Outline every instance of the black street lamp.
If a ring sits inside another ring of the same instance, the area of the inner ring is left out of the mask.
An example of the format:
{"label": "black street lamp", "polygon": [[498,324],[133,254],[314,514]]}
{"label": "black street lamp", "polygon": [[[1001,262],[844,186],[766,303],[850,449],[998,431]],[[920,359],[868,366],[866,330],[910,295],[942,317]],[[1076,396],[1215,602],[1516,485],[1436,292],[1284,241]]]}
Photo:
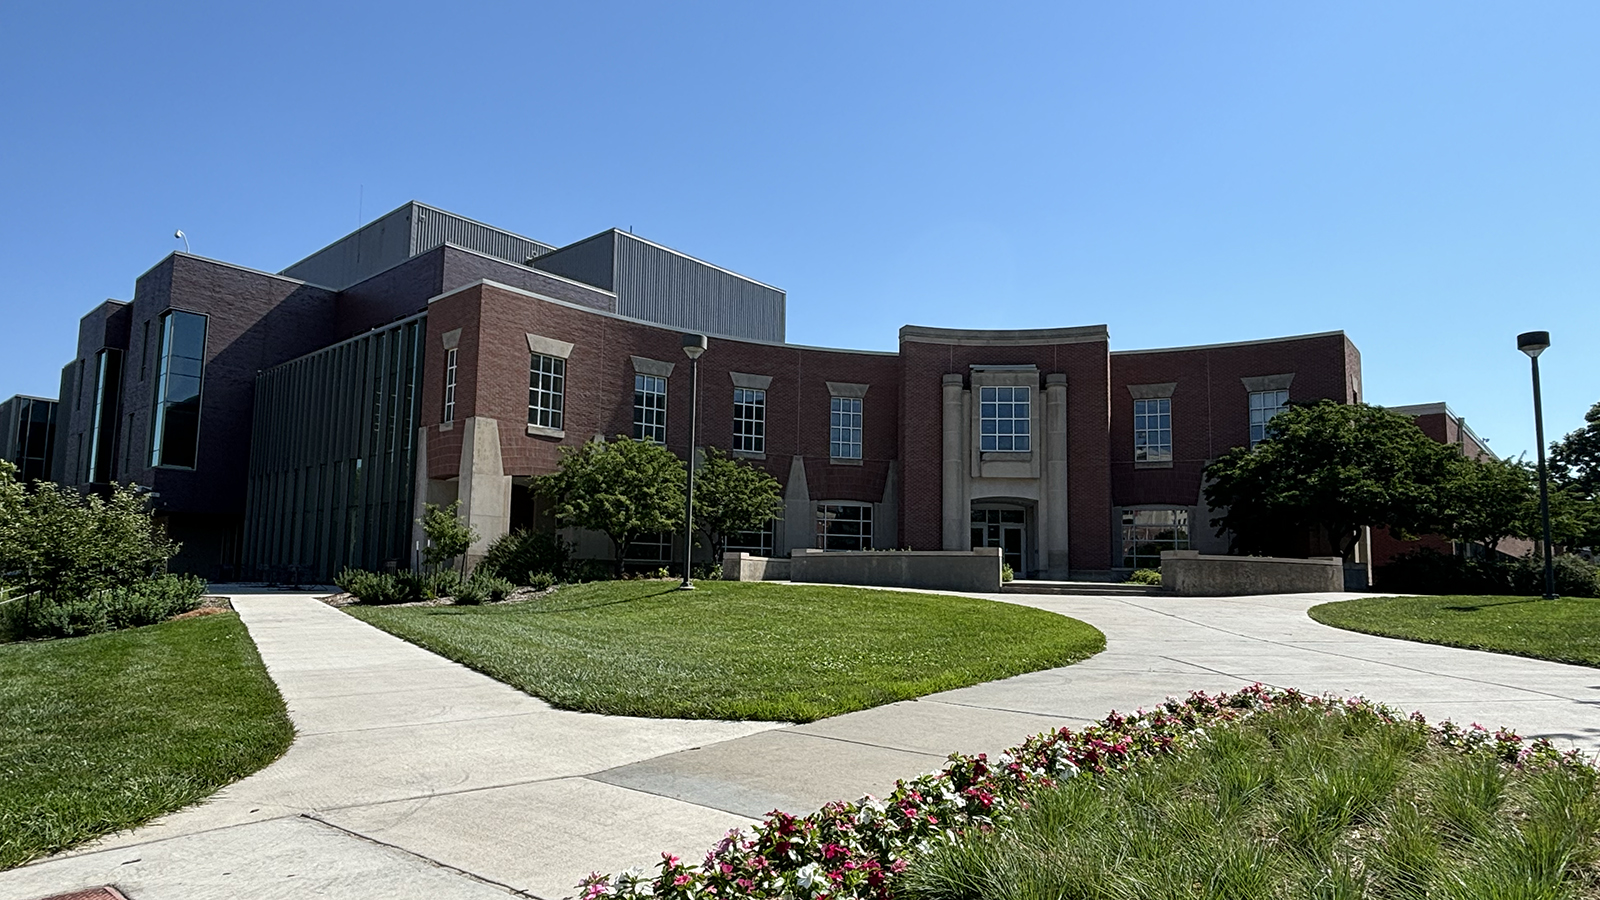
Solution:
{"label": "black street lamp", "polygon": [[1550,519],[1548,501],[1547,473],[1542,418],[1542,405],[1538,358],[1541,353],[1550,346],[1549,333],[1544,330],[1519,334],[1517,340],[1518,349],[1530,357],[1532,365],[1532,377],[1538,458],[1540,501],[1543,534],[1545,587],[1544,599],[1556,599]]}
{"label": "black street lamp", "polygon": [[698,360],[708,347],[707,336],[699,334],[683,334],[682,339],[682,349],[691,361],[691,405],[689,443],[687,458],[687,488],[685,498],[685,514],[683,579],[679,590],[694,590],[691,578],[693,535],[693,518],[694,469],[698,403]]}

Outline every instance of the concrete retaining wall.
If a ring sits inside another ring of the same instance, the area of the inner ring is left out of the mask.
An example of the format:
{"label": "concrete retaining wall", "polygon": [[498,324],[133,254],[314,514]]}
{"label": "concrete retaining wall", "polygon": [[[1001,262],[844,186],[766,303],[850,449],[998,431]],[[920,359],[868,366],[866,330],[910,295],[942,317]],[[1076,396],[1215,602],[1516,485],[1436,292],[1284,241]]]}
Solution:
{"label": "concrete retaining wall", "polygon": [[1001,584],[1001,548],[982,548],[968,551],[825,551],[809,549],[792,551],[789,579],[794,582],[841,584],[997,593]]}
{"label": "concrete retaining wall", "polygon": [[741,581],[788,580],[790,575],[790,560],[782,558],[772,558],[755,556],[742,552],[725,552],[722,564],[722,580]]}
{"label": "concrete retaining wall", "polygon": [[1345,590],[1345,574],[1342,560],[1337,557],[1322,557],[1307,559],[1202,555],[1197,551],[1162,551],[1161,571],[1163,587],[1175,594],[1190,596],[1224,596],[1314,592],[1339,592]]}

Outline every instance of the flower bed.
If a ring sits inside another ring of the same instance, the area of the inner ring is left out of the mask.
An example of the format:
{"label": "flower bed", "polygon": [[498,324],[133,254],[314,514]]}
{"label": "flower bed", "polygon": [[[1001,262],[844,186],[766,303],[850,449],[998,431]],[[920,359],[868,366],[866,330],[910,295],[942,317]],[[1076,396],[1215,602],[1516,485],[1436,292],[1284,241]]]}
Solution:
{"label": "flower bed", "polygon": [[1518,768],[1590,765],[1577,751],[1559,752],[1545,739],[1526,741],[1512,732],[1444,723],[1430,727],[1419,713],[1406,716],[1395,709],[1360,698],[1321,697],[1256,685],[1231,694],[1207,695],[1198,691],[1185,700],[1170,699],[1156,710],[1125,716],[1114,713],[1101,722],[1077,732],[1065,729],[1038,735],[997,757],[952,755],[943,771],[900,782],[888,797],[835,802],[806,817],[774,812],[750,831],[732,830],[697,867],[665,853],[658,873],[628,872],[617,875],[593,874],[578,886],[582,900],[605,898],[791,898],[801,900],[886,900],[908,861],[970,829],[990,830],[1027,804],[1030,794],[1067,779],[1124,770],[1140,759],[1171,754],[1205,738],[1206,729],[1270,710],[1319,708],[1329,715],[1360,715],[1428,730],[1433,743],[1465,753],[1485,753]]}

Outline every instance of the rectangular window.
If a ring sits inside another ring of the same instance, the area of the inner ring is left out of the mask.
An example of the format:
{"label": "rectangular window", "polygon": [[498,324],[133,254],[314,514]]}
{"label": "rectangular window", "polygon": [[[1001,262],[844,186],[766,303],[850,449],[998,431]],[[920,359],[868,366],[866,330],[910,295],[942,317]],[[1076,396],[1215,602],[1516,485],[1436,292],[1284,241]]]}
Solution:
{"label": "rectangular window", "polygon": [[765,390],[734,388],[733,451],[756,453],[765,453]]}
{"label": "rectangular window", "polygon": [[837,459],[862,459],[862,398],[852,398],[832,397],[830,405],[830,457]]}
{"label": "rectangular window", "polygon": [[1123,566],[1129,568],[1160,568],[1160,553],[1164,550],[1180,550],[1189,548],[1189,509],[1155,509],[1127,510],[1122,515],[1122,536]]}
{"label": "rectangular window", "polygon": [[527,424],[559,430],[563,429],[564,384],[565,360],[561,358],[532,353],[530,367],[529,411]]}
{"label": "rectangular window", "polygon": [[1249,414],[1250,446],[1253,447],[1265,438],[1265,430],[1267,422],[1288,407],[1288,390],[1272,390],[1271,391],[1253,392],[1249,393]]}
{"label": "rectangular window", "polygon": [[89,470],[91,483],[107,483],[112,480],[115,429],[118,419],[118,407],[121,391],[122,351],[115,349],[103,349],[97,354],[95,389],[92,407]]}
{"label": "rectangular window", "polygon": [[157,365],[156,399],[152,419],[151,465],[194,468],[197,460],[198,430],[201,403],[202,373],[207,327],[206,316],[177,310],[170,310],[161,316]]}
{"label": "rectangular window", "polygon": [[1172,458],[1171,398],[1151,399],[1139,399],[1134,401],[1134,458],[1136,462],[1170,462]]}
{"label": "rectangular window", "polygon": [[776,520],[770,520],[759,530],[728,535],[726,552],[742,552],[761,557],[772,557],[774,553]]}
{"label": "rectangular window", "polygon": [[672,535],[668,532],[643,535],[629,542],[625,559],[630,561],[654,563],[670,561],[672,557]]}
{"label": "rectangular window", "polygon": [[980,449],[984,451],[1011,452],[1030,452],[1030,391],[1029,387],[980,387]]}
{"label": "rectangular window", "polygon": [[455,402],[457,369],[457,349],[453,348],[446,351],[444,404],[442,419],[443,423],[453,423]]}
{"label": "rectangular window", "polygon": [[643,374],[635,374],[634,416],[634,438],[661,444],[666,443],[666,378]]}
{"label": "rectangular window", "polygon": [[872,550],[872,506],[865,504],[833,504],[819,503],[816,508],[816,536],[818,549],[841,551]]}

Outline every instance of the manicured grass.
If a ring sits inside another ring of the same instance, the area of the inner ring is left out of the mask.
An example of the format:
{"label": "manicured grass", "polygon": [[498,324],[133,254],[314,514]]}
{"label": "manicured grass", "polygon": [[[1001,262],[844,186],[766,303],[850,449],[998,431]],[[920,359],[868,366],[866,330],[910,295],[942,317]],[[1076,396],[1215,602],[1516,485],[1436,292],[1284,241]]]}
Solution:
{"label": "manicured grass", "polygon": [[79,638],[0,645],[0,868],[8,868],[183,807],[276,759],[289,745],[294,734],[283,704],[237,614],[225,613]]}
{"label": "manicured grass", "polygon": [[1494,596],[1420,596],[1363,598],[1317,605],[1308,611],[1314,620],[1334,627],[1388,637],[1600,667],[1600,599],[1569,598],[1547,601],[1538,598]]}
{"label": "manicured grass", "polygon": [[975,830],[914,864],[895,895],[918,900],[1034,900],[1038,898],[1123,898],[1127,900],[1301,898],[1443,898],[1467,900],[1595,897],[1600,887],[1600,794],[1595,769],[1577,766],[1519,772],[1483,752],[1467,754],[1429,742],[1427,727],[1404,721],[1386,724],[1373,715],[1330,715],[1320,710],[1273,711],[1213,729],[1205,742],[1174,756],[1145,759],[1125,773],[1073,779],[1034,795],[1028,808],[987,835]]}
{"label": "manicured grass", "polygon": [[474,607],[345,607],[352,615],[566,709],[641,716],[806,721],[1081,660],[1105,648],[1104,636],[1088,624],[1036,609],[969,598],[847,588],[705,581],[693,592],[678,591],[674,582],[649,581],[576,584],[529,603]]}

